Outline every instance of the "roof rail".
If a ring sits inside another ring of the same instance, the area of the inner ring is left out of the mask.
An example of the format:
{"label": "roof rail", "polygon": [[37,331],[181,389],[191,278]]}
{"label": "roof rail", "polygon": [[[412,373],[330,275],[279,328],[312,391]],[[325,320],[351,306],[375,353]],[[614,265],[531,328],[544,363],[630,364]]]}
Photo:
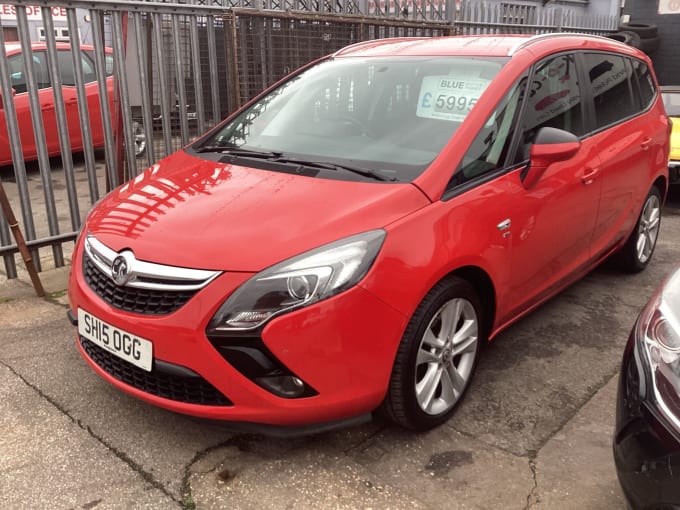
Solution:
{"label": "roof rail", "polygon": [[603,36],[591,34],[575,32],[561,32],[557,33],[547,33],[535,35],[519,43],[508,50],[508,56],[512,56],[516,52],[530,44],[538,40],[549,38],[583,36],[590,38],[601,39],[605,39],[610,42],[617,42],[614,40]]}

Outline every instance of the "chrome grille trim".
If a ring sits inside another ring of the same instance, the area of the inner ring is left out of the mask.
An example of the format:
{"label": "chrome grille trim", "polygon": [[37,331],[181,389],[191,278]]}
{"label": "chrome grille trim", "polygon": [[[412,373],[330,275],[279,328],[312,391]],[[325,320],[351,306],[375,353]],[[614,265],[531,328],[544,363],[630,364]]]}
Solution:
{"label": "chrome grille trim", "polygon": [[[221,271],[200,270],[159,264],[142,261],[135,259],[130,268],[135,277],[124,285],[128,287],[148,290],[169,291],[187,291],[198,290],[204,287],[221,274]],[[101,272],[106,275],[113,281],[112,272],[113,261],[121,254],[109,248],[98,240],[93,235],[87,234],[84,244],[85,253]]]}

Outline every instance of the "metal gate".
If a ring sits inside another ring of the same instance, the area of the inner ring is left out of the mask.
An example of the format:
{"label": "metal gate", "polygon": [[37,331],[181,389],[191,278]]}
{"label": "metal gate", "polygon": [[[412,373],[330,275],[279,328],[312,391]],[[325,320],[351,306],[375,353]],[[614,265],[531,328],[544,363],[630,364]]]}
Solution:
{"label": "metal gate", "polygon": [[[450,23],[324,13],[325,8],[350,11],[356,8],[355,2],[315,2],[312,6],[322,12],[298,12],[163,2],[75,0],[62,3],[40,0],[5,2],[14,7],[19,43],[0,53],[0,128],[7,126],[6,152],[11,152],[12,167],[0,167],[0,181],[10,196],[13,209],[22,211],[20,224],[38,270],[68,264],[73,242],[89,207],[109,191],[194,139],[251,97],[298,66],[354,42],[387,36],[444,35],[453,32]],[[19,249],[11,237],[8,222],[0,212],[0,252],[7,278],[15,278],[22,268],[15,259]],[[42,44],[31,40],[37,23],[45,39]],[[55,30],[55,16],[61,15],[67,27]],[[0,29],[0,46],[5,46],[3,33]],[[1,29],[8,23],[0,19]]]}

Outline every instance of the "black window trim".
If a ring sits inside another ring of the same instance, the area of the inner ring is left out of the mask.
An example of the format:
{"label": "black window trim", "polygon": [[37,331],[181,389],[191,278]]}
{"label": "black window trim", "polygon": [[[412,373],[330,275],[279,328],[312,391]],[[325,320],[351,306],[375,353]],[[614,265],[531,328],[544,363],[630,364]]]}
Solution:
{"label": "black window trim", "polygon": [[[447,187],[441,197],[440,201],[448,201],[473,189],[479,186],[496,179],[502,176],[510,171],[505,165],[495,170],[493,170],[475,177],[465,182],[454,187],[449,188]],[[456,170],[458,171],[459,166]]]}

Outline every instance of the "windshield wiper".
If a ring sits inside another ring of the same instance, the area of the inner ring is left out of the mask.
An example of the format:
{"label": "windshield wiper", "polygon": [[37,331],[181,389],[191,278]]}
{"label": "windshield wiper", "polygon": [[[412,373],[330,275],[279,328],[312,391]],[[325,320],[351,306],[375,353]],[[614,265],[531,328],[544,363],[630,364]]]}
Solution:
{"label": "windshield wiper", "polygon": [[331,170],[343,170],[377,180],[381,181],[390,182],[397,181],[396,177],[385,175],[377,171],[370,169],[356,166],[323,161],[317,161],[294,158],[283,157],[279,157],[272,160],[281,163],[287,163],[316,168]]}
{"label": "windshield wiper", "polygon": [[358,166],[335,163],[324,161],[316,161],[299,158],[284,157],[282,152],[272,151],[262,151],[238,147],[234,147],[215,145],[206,145],[193,150],[199,153],[215,152],[231,156],[264,159],[277,163],[304,166],[314,168],[330,170],[344,170],[380,181],[391,182],[397,181],[397,178],[393,176],[388,176],[374,170]]}
{"label": "windshield wiper", "polygon": [[282,152],[268,151],[262,151],[237,147],[233,147],[217,145],[206,145],[198,148],[194,149],[197,153],[206,153],[210,152],[236,156],[270,159],[274,159],[282,156]]}

